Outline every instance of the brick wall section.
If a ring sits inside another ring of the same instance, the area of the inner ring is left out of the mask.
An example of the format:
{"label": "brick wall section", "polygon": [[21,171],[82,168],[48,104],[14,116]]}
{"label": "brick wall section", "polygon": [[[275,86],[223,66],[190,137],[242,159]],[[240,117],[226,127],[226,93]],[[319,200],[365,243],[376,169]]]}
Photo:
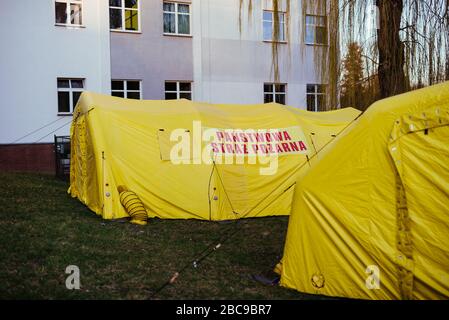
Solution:
{"label": "brick wall section", "polygon": [[45,144],[24,144],[0,145],[0,171],[11,171],[32,172],[55,173],[54,144],[47,143]]}

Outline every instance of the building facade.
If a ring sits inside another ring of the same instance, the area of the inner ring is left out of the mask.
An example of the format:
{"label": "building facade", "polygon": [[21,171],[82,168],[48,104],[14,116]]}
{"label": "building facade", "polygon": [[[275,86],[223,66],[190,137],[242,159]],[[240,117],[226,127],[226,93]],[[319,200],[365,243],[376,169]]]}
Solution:
{"label": "building facade", "polygon": [[246,10],[248,0],[241,6],[239,0],[17,0],[3,5],[0,15],[2,47],[0,54],[0,169],[51,171],[54,164],[52,143],[55,135],[68,135],[72,113],[81,92],[85,90],[134,99],[176,99],[183,98],[212,103],[260,103],[274,101],[296,107],[317,111],[323,108],[325,87],[315,71],[313,57],[316,46],[327,46],[327,20],[325,14],[303,14],[300,0],[291,0],[288,14],[286,2],[281,3],[278,44],[279,78],[274,80],[272,57],[274,15],[271,0],[252,1],[252,10]]}

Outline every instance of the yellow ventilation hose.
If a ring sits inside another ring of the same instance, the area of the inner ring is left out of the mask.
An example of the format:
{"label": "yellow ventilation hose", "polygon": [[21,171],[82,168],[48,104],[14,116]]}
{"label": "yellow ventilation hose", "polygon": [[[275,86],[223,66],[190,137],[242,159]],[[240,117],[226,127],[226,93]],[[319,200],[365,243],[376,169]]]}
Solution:
{"label": "yellow ventilation hose", "polygon": [[125,186],[121,185],[122,186],[118,186],[118,191],[120,195],[120,201],[124,208],[131,218],[131,223],[142,225],[146,225],[148,218],[147,212],[142,202],[138,196],[133,191],[129,191]]}

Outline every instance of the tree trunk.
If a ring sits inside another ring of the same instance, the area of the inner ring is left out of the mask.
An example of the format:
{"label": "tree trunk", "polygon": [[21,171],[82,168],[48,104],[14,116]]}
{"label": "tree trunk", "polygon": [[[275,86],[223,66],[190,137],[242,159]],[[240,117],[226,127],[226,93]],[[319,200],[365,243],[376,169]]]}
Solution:
{"label": "tree trunk", "polygon": [[[449,38],[446,38],[446,63],[445,76],[445,80],[449,81]],[[449,34],[449,0],[446,0],[446,12],[445,10],[446,26],[447,34]]]}
{"label": "tree trunk", "polygon": [[400,38],[400,27],[403,8],[403,0],[376,0],[376,5],[379,10],[379,24],[377,32],[378,38],[379,64],[378,71],[379,85],[381,98],[383,98],[402,93],[408,90],[408,86],[404,68],[404,45]]}
{"label": "tree trunk", "polygon": [[448,81],[449,81],[449,53],[446,58],[446,65],[445,80]]}

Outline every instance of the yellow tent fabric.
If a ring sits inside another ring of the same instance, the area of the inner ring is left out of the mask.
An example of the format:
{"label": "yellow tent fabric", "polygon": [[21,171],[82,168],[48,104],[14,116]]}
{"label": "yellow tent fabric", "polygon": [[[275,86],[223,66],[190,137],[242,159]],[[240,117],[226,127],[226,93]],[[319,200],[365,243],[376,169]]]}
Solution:
{"label": "yellow tent fabric", "polygon": [[[104,219],[117,219],[129,216],[121,204],[117,188],[122,185],[137,195],[145,207],[149,216],[170,219],[183,219],[226,220],[269,215],[289,215],[291,207],[291,201],[297,174],[307,170],[315,153],[338,134],[351,121],[359,115],[359,111],[351,108],[321,113],[309,112],[273,103],[253,105],[217,105],[180,100],[155,101],[126,99],[84,92],[77,105],[71,129],[72,154],[71,158],[70,195],[76,197]],[[278,157],[278,171],[271,175],[261,175],[259,170],[267,164],[260,163],[252,164],[245,160],[243,164],[204,163],[194,151],[185,155],[181,152],[181,159],[191,164],[174,164],[170,152],[177,142],[170,141],[172,130],[180,130],[190,136],[201,135],[196,130],[195,121],[201,121],[201,127],[221,132],[225,129],[284,129],[303,140],[305,149],[301,152],[288,152]]]}
{"label": "yellow tent fabric", "polygon": [[281,285],[303,292],[344,297],[368,299],[436,299],[449,297],[449,82],[386,99],[375,103],[323,151],[321,157],[297,183],[289,223],[281,271]]}

